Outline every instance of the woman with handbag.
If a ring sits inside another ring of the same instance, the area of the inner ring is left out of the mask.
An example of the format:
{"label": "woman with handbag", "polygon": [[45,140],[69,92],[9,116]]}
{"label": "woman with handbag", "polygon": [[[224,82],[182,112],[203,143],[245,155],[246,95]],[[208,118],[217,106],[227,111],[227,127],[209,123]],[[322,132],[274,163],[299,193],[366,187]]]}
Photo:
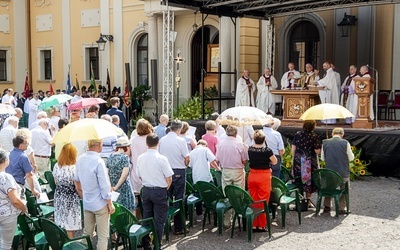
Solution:
{"label": "woman with handbag", "polygon": [[295,135],[292,144],[292,161],[293,159],[292,167],[293,175],[295,179],[301,179],[303,186],[303,190],[306,194],[306,198],[308,199],[308,207],[310,208],[314,207],[310,200],[312,193],[316,191],[316,188],[312,181],[311,177],[313,172],[319,168],[318,154],[320,154],[321,150],[321,142],[318,136],[313,132],[317,123],[313,120],[306,120],[303,124],[303,131],[298,131]]}

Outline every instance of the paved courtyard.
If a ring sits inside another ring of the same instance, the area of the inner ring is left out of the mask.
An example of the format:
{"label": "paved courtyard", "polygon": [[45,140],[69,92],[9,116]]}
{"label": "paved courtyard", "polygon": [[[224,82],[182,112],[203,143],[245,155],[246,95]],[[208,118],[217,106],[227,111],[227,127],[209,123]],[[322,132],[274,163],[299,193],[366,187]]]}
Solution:
{"label": "paved courtyard", "polygon": [[[333,210],[330,215],[322,213],[316,217],[314,209],[302,213],[302,224],[299,226],[296,212],[289,212],[285,229],[280,228],[281,220],[279,211],[276,220],[273,221],[272,232],[272,238],[268,240],[267,233],[256,233],[252,243],[247,243],[247,233],[235,229],[234,237],[230,239],[230,229],[224,231],[222,236],[218,236],[216,227],[211,224],[206,224],[206,230],[202,232],[200,223],[195,223],[187,237],[179,236],[171,236],[170,244],[164,243],[163,249],[291,249],[393,249],[398,249],[400,242],[400,180],[395,178],[373,177],[365,177],[351,182],[350,201],[351,214],[347,216],[341,215],[337,219]],[[314,204],[317,196],[313,195]]]}

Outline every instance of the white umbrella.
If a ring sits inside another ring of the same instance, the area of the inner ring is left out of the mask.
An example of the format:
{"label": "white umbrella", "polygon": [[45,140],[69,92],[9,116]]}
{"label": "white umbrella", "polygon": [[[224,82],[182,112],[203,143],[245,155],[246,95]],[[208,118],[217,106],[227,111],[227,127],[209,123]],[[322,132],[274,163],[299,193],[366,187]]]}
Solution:
{"label": "white umbrella", "polygon": [[240,126],[255,125],[259,125],[264,126],[262,125],[273,123],[272,116],[268,115],[263,111],[255,107],[243,106],[236,107],[230,108],[221,113],[219,117],[217,118],[216,122],[221,125],[231,125]]}
{"label": "white umbrella", "polygon": [[10,104],[6,104],[0,103],[0,114],[10,114],[12,115],[16,113],[14,109]]}

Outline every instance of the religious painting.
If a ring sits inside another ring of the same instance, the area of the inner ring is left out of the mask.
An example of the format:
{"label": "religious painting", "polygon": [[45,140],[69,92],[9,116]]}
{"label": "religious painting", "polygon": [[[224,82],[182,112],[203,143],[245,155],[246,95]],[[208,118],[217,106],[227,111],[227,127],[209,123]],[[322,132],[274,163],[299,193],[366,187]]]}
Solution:
{"label": "religious painting", "polygon": [[220,62],[220,51],[219,44],[210,44],[208,45],[207,62],[207,71],[210,72],[218,72],[218,62]]}

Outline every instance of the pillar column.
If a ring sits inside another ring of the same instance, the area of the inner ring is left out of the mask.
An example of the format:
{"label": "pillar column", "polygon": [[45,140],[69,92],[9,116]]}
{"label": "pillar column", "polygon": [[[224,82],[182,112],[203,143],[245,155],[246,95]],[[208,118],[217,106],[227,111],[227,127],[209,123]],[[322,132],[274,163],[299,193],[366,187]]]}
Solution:
{"label": "pillar column", "polygon": [[153,83],[152,75],[150,74],[151,70],[151,60],[154,59],[158,59],[158,31],[157,14],[152,13],[148,13],[147,15],[148,19],[148,65],[149,79],[149,83]]}
{"label": "pillar column", "polygon": [[[231,19],[228,17],[220,17],[220,34],[219,38],[220,50],[221,72],[230,72],[234,70],[231,68],[232,54],[231,49],[232,45],[231,34],[233,32]],[[220,89],[222,95],[226,95],[231,93],[231,75],[222,75],[221,82],[221,91]]]}

